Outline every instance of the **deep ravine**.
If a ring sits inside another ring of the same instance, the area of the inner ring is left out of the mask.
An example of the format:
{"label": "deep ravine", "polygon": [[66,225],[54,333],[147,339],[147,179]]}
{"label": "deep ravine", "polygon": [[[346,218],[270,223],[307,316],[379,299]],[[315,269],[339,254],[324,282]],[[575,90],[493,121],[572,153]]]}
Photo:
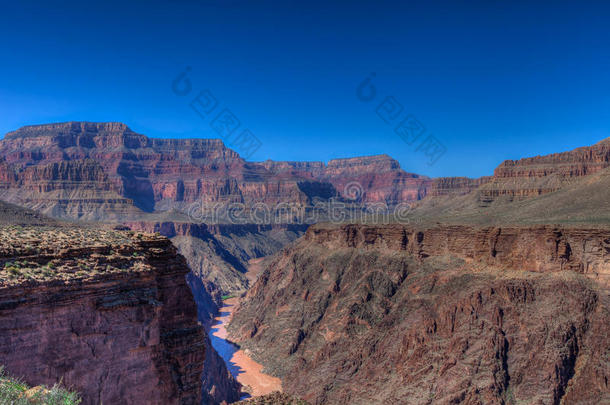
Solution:
{"label": "deep ravine", "polygon": [[[210,339],[214,348],[223,359],[226,364],[229,371],[243,386],[244,398],[251,396],[259,396],[282,390],[281,380],[263,372],[263,366],[255,361],[243,350],[227,339],[227,332],[226,327],[230,321],[234,310],[238,302],[238,298],[231,298],[224,301],[219,313],[210,329],[209,334]],[[262,266],[261,259],[253,259],[249,263],[247,276],[253,284]]]}

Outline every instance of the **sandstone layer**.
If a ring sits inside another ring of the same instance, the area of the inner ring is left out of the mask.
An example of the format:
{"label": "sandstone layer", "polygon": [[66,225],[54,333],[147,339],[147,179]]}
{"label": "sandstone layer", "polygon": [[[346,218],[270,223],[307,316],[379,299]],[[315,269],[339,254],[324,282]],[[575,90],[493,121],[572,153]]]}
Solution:
{"label": "sandstone layer", "polygon": [[283,389],[315,404],[518,404],[589,404],[610,402],[608,380],[610,376],[610,303],[607,279],[610,269],[610,234],[609,230],[559,227],[507,228],[384,226],[311,226],[305,237],[275,257],[237,308],[229,328],[230,337],[248,350],[272,373],[282,378]]}
{"label": "sandstone layer", "polygon": [[199,404],[201,400],[201,375],[205,351],[203,329],[197,321],[196,306],[185,280],[189,268],[168,239],[156,236],[77,227],[12,227],[3,227],[0,233],[3,243],[0,253],[0,362],[12,374],[32,385],[52,385],[59,381],[82,394],[84,404],[115,403],[182,404]]}
{"label": "sandstone layer", "polygon": [[[53,216],[94,220],[121,220],[140,217],[145,213],[174,210],[192,214],[196,204],[239,203],[251,208],[262,203],[271,208],[284,203],[303,209],[333,198],[364,204],[384,203],[389,206],[431,198],[462,195],[476,192],[481,204],[488,204],[498,199],[521,199],[550,193],[572,184],[577,179],[597,173],[610,165],[610,141],[606,140],[592,146],[580,148],[568,152],[504,162],[495,171],[493,176],[474,179],[455,177],[433,179],[403,171],[397,161],[386,155],[331,160],[328,164],[321,162],[247,162],[217,139],[158,139],[139,134],[120,123],[69,122],[24,127],[9,133],[0,142],[0,197],[4,200],[34,209]],[[204,222],[215,222],[219,219],[213,216]]]}
{"label": "sandstone layer", "polygon": [[386,155],[331,160],[328,164],[320,162],[247,162],[216,139],[155,139],[136,133],[121,123],[69,122],[65,123],[28,126],[9,133],[0,142],[0,188],[2,199],[35,209],[53,216],[85,219],[89,220],[135,218],[146,212],[175,209],[187,212],[196,204],[236,202],[252,206],[259,202],[271,206],[281,203],[290,203],[304,207],[311,206],[317,201],[338,198],[365,203],[384,203],[392,205],[405,201],[414,201],[426,196],[428,186],[435,194],[449,192],[468,192],[478,182],[470,179],[437,183],[427,177],[403,171],[395,160]]}
{"label": "sandstone layer", "polygon": [[610,167],[610,139],[606,139],[592,146],[582,147],[571,151],[541,156],[524,158],[519,160],[508,160],[504,162],[495,169],[493,177],[490,182],[479,190],[482,200],[491,201],[500,197],[511,199],[517,199],[540,195],[556,191],[573,183],[575,179],[591,175]]}

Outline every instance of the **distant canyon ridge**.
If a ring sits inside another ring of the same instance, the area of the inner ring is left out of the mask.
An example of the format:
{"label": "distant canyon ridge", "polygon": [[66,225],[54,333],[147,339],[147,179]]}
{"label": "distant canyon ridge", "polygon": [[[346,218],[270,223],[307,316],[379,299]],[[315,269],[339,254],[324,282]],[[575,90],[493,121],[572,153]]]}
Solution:
{"label": "distant canyon ridge", "polygon": [[[122,123],[71,122],[22,127],[0,139],[0,224],[4,223],[10,242],[27,251],[28,261],[55,260],[79,281],[83,272],[70,263],[84,260],[91,252],[77,249],[72,259],[59,251],[46,258],[22,243],[24,234],[38,235],[42,225],[70,229],[109,227],[113,232],[142,231],[172,257],[161,256],[157,245],[134,251],[121,245],[105,248],[122,255],[109,255],[119,263],[140,262],[153,266],[140,284],[141,272],[126,272],[117,283],[95,290],[105,297],[99,302],[57,290],[88,310],[73,319],[92,320],[99,309],[129,314],[121,350],[148,353],[141,368],[150,371],[133,398],[181,396],[183,403],[200,403],[219,404],[239,400],[241,388],[200,327],[191,328],[197,319],[208,331],[226,295],[243,295],[228,329],[232,340],[240,342],[274,376],[281,377],[283,390],[316,404],[351,403],[431,403],[517,403],[531,399],[537,403],[601,403],[608,400],[607,338],[610,235],[610,138],[572,151],[502,162],[490,176],[474,179],[462,177],[431,178],[403,171],[397,161],[386,155],[336,159],[329,162],[247,161],[217,139],[158,139],[135,133]],[[348,218],[343,224],[275,223],[229,223],[191,216],[198,204],[238,203],[246,207],[288,205],[310,211],[319,202],[341,201],[355,210],[380,204],[392,208],[410,206],[406,223],[377,224]],[[113,391],[111,381],[81,373],[90,367],[62,362],[63,354],[38,358],[4,356],[6,368],[37,383],[49,383],[66,374],[88,401],[105,398],[128,399],[130,384]],[[38,293],[26,279],[23,292],[6,285],[6,320],[16,317],[14,310],[27,310],[19,297]],[[0,265],[19,274],[25,256],[10,247]],[[26,317],[33,331],[62,340],[68,328],[47,333],[47,325]],[[251,260],[262,258],[260,275],[254,283],[245,274]],[[35,313],[62,314],[52,302],[40,302]],[[96,263],[80,263],[103,275],[105,254],[93,257]],[[141,313],[155,312],[153,327],[141,332]],[[153,394],[158,381],[167,381],[168,366],[175,384]],[[66,244],[98,243],[95,237],[72,237]],[[23,339],[8,322],[6,339]],[[79,332],[100,335],[105,323]],[[28,370],[49,368],[45,381]],[[183,358],[166,349],[170,346],[193,354]],[[129,364],[119,362],[120,375],[129,376]],[[6,352],[14,353],[17,342],[5,343]],[[98,370],[115,363],[105,356]],[[133,336],[148,333],[152,339],[138,339]],[[77,284],[76,291],[97,285]],[[179,284],[179,294],[165,294]],[[184,285],[193,293],[195,309]],[[33,225],[25,231],[15,223]],[[159,257],[172,266],[160,266]],[[46,235],[59,235],[54,227]]]}
{"label": "distant canyon ridge", "polygon": [[558,154],[503,162],[491,176],[473,179],[463,177],[433,178],[403,171],[397,161],[386,155],[336,159],[327,163],[279,161],[247,162],[217,139],[157,139],[138,134],[122,123],[67,122],[63,123],[27,126],[7,134],[0,142],[0,198],[57,217],[90,220],[134,219],[150,213],[172,210],[185,213],[194,202],[237,202],[249,205],[257,203],[275,204],[287,201],[305,207],[313,205],[314,201],[334,198],[353,199],[349,185],[357,184],[357,197],[360,203],[384,203],[391,207],[402,202],[416,202],[428,197],[464,195],[477,190],[483,203],[499,197],[521,198],[555,191],[573,179],[600,171],[609,166],[610,144],[607,140],[596,145]]}

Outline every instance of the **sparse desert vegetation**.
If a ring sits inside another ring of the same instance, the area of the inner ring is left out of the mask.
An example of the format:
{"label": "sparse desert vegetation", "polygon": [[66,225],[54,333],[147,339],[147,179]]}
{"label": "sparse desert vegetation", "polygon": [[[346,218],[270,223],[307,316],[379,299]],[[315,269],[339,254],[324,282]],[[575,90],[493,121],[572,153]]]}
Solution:
{"label": "sparse desert vegetation", "polygon": [[142,259],[155,251],[141,247],[142,241],[160,238],[158,236],[141,234],[130,231],[119,231],[108,229],[87,227],[34,226],[6,225],[0,227],[0,284],[12,284],[27,281],[41,282],[54,279],[65,280],[79,278],[86,278],[107,273],[130,271],[148,271],[150,266]]}
{"label": "sparse desert vegetation", "polygon": [[268,395],[256,397],[242,401],[238,402],[237,405],[308,405],[308,403],[300,399],[295,398],[283,393],[278,392],[274,392]]}
{"label": "sparse desert vegetation", "polygon": [[50,388],[43,386],[30,387],[26,384],[18,379],[11,376],[0,365],[0,404],[21,405],[76,405],[81,403],[80,395],[76,392],[72,392],[57,384]]}

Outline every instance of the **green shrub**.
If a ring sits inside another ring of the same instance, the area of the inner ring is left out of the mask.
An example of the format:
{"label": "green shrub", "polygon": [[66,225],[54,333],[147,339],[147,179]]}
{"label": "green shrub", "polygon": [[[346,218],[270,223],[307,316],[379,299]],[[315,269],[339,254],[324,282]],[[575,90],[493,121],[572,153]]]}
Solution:
{"label": "green shrub", "polygon": [[37,387],[40,389],[30,389],[26,384],[8,375],[2,366],[0,366],[0,404],[23,405],[75,405],[80,404],[81,400],[79,393],[67,391],[56,383],[50,390],[44,386]]}

